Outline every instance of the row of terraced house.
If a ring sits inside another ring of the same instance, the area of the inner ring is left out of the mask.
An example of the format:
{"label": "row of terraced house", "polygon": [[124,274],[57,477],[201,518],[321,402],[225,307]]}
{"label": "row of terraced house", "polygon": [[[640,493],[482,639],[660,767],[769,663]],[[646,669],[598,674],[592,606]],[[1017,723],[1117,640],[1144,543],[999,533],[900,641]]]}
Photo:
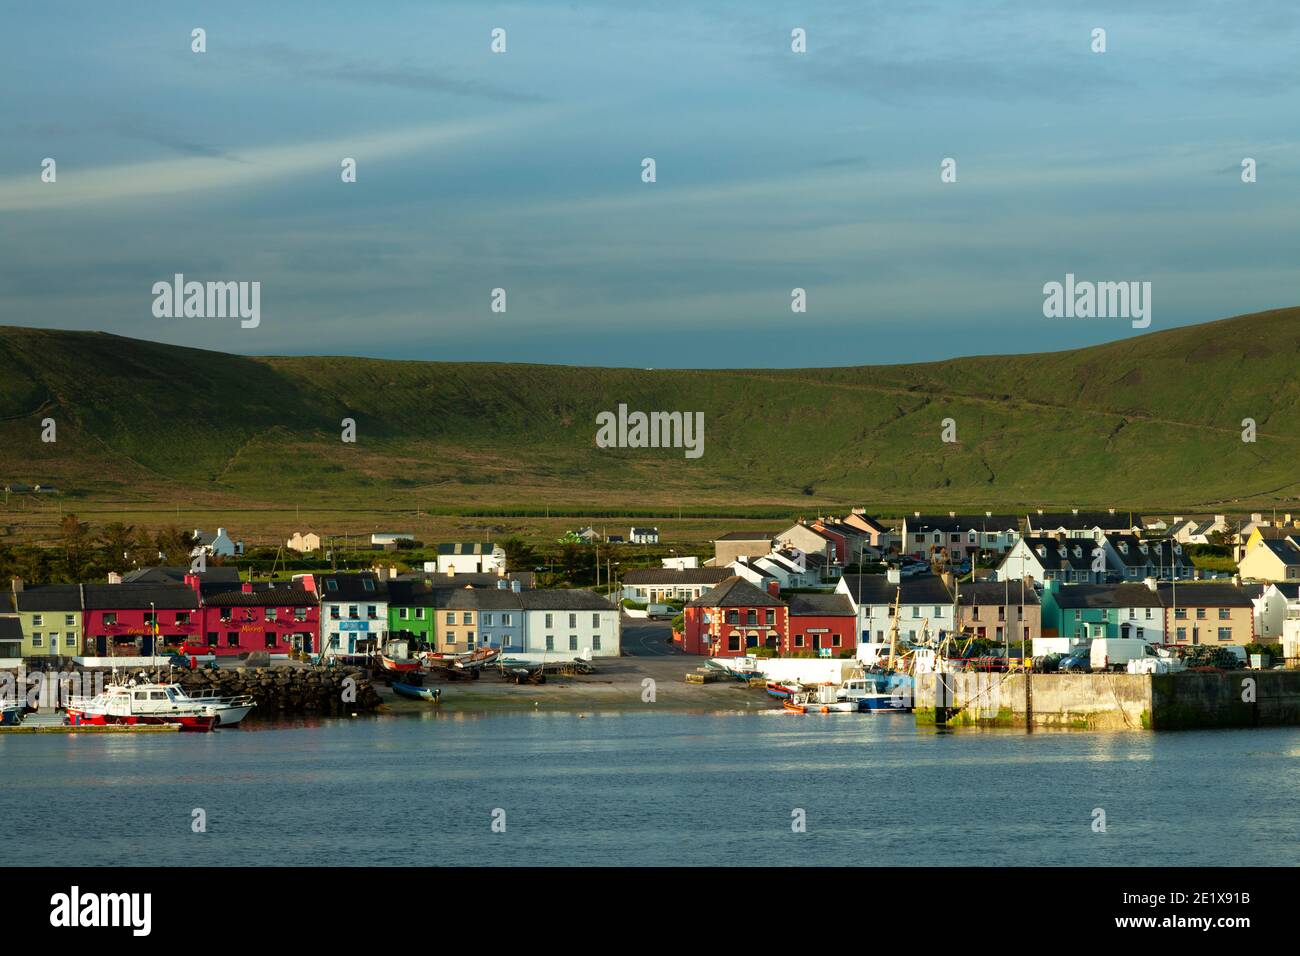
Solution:
{"label": "row of terraced house", "polygon": [[184,568],[157,567],[111,576],[108,583],[28,585],[16,577],[0,600],[0,663],[10,667],[19,659],[66,657],[90,662],[111,658],[148,658],[163,654],[186,654],[198,657],[237,657],[260,652],[276,658],[308,653],[325,657],[362,657],[398,637],[439,651],[456,653],[487,645],[511,652],[619,655],[620,627],[617,607],[593,592],[579,589],[535,589],[532,573],[481,572],[465,573],[414,572],[400,575],[393,569],[299,574],[287,582],[246,582],[234,568],[216,567],[193,573]]}

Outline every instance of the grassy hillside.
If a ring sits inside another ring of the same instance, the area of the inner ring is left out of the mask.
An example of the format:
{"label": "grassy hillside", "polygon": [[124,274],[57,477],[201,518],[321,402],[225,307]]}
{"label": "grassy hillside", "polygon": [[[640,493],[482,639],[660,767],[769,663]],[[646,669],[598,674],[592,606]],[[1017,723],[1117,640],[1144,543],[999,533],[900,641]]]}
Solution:
{"label": "grassy hillside", "polygon": [[[1085,349],[1035,355],[981,357],[914,365],[805,370],[656,371],[497,364],[405,362],[344,358],[250,358],[89,333],[0,328],[0,482],[54,482],[73,500],[200,501],[216,505],[309,503],[359,507],[438,508],[509,506],[663,508],[865,504],[879,510],[918,507],[1118,506],[1193,510],[1230,503],[1281,504],[1300,495],[1300,309],[1286,309],[1144,335]],[[679,450],[601,450],[594,445],[595,415],[623,401],[633,409],[705,412],[705,456],[687,461]],[[57,443],[40,442],[40,421],[49,416],[58,423]],[[340,442],[340,420],[357,420],[358,443]],[[1239,440],[1245,416],[1258,422],[1258,443]],[[939,440],[944,418],[956,420],[958,443]]]}

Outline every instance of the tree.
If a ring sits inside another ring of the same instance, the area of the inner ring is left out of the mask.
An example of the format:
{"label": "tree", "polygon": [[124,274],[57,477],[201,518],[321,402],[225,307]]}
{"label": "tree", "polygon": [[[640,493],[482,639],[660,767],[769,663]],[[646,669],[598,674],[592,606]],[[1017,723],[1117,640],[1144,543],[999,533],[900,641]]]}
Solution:
{"label": "tree", "polygon": [[120,521],[115,521],[103,526],[98,535],[98,541],[105,563],[111,568],[129,565],[137,546],[134,526],[127,525]]}
{"label": "tree", "polygon": [[175,526],[169,526],[158,531],[154,538],[155,551],[161,553],[165,562],[170,565],[182,565],[188,567],[196,541],[192,533],[184,531]]}
{"label": "tree", "polygon": [[76,580],[80,578],[84,569],[90,544],[90,524],[79,520],[75,513],[66,513],[60,521],[60,534],[64,555],[64,563],[66,572],[71,579]]}
{"label": "tree", "polygon": [[501,546],[505,553],[507,568],[518,571],[530,569],[534,566],[537,560],[537,555],[533,548],[517,537],[511,537],[501,542]]}

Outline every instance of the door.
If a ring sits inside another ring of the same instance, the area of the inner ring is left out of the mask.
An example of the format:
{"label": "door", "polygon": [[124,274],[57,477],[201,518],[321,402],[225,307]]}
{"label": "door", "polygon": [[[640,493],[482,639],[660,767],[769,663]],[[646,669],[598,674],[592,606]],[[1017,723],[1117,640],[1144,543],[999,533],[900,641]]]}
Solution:
{"label": "door", "polygon": [[107,635],[98,635],[95,639],[96,656],[101,657],[107,657]]}
{"label": "door", "polygon": [[152,634],[143,636],[142,641],[142,649],[141,656],[153,656],[154,638]]}

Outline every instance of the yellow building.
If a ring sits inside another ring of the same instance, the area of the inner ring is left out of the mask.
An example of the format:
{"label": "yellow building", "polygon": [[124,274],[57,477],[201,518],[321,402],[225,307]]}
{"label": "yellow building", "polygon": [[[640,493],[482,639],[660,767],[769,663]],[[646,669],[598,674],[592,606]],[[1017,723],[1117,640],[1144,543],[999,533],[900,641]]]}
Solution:
{"label": "yellow building", "polygon": [[82,594],[80,585],[52,585],[26,586],[21,578],[13,578],[6,611],[18,618],[22,629],[21,657],[63,656],[68,657],[83,655]]}

